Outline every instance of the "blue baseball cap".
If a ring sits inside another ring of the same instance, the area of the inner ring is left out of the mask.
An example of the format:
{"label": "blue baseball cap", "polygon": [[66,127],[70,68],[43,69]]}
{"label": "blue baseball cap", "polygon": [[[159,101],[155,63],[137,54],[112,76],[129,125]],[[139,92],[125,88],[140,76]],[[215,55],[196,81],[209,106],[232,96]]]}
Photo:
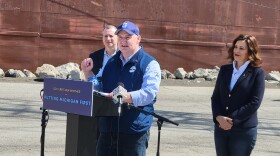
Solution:
{"label": "blue baseball cap", "polygon": [[114,33],[117,34],[122,30],[126,31],[128,34],[133,35],[139,35],[139,31],[140,32],[138,27],[133,23],[129,21],[127,21],[123,22],[120,26],[117,27],[117,31]]}

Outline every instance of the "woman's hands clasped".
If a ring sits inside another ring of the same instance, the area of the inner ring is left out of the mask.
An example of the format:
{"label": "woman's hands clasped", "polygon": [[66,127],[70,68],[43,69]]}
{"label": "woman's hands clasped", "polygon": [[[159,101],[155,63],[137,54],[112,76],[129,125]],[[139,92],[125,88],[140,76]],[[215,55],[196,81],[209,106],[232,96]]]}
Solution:
{"label": "woman's hands clasped", "polygon": [[233,124],[233,122],[231,118],[224,116],[217,116],[216,119],[218,121],[219,125],[219,127],[223,129],[224,130],[230,130],[232,128]]}

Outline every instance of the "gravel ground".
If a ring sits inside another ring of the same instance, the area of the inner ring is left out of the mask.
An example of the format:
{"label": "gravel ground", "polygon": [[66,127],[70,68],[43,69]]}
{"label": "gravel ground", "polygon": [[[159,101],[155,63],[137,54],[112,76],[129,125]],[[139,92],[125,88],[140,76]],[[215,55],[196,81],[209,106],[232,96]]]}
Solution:
{"label": "gravel ground", "polygon": [[[197,156],[215,156],[215,151],[213,137],[213,125],[210,104],[210,98],[213,91],[214,82],[205,81],[199,82],[184,80],[162,80],[157,102],[155,106],[156,113],[181,124],[177,126],[165,122],[162,126],[160,148],[161,156],[184,156],[188,155]],[[39,93],[43,87],[43,83],[26,78],[22,79],[16,78],[0,78],[0,139],[0,156],[32,156],[39,155],[40,151],[41,117],[41,112],[39,109],[42,103]],[[275,84],[267,83],[267,87],[262,105],[259,111],[259,123],[258,140],[252,156],[280,156],[280,151],[279,147],[280,141],[279,98],[279,94],[280,84]],[[50,118],[46,129],[45,148],[45,154],[48,156],[65,156],[66,113],[49,110]],[[151,156],[156,155],[158,131],[157,131],[156,118],[152,125],[149,146],[147,152],[147,156]]]}

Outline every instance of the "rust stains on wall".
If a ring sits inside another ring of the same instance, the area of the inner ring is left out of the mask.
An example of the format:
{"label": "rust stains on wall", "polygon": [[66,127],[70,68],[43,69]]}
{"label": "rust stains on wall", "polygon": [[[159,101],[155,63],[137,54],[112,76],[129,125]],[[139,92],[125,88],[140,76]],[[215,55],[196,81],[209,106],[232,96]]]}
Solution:
{"label": "rust stains on wall", "polygon": [[278,61],[280,58],[279,52],[280,48],[280,33],[279,29],[280,23],[280,0],[274,0],[267,1],[251,0],[164,0],[140,0],[85,0],[81,1],[71,0],[10,0],[8,1],[0,0],[0,68],[6,70],[10,68],[19,69],[27,69],[35,71],[37,67],[45,63],[53,64],[55,66],[69,62],[80,63],[83,58],[87,57],[90,52],[102,48],[101,33],[104,24],[108,23],[118,25],[125,20],[130,20],[136,23],[140,28],[144,48],[160,62],[161,68],[170,70],[172,73],[177,67],[182,67],[189,71],[200,67],[205,68],[212,68],[213,66],[228,63],[227,56],[227,49],[233,39],[238,35],[242,33],[251,34],[257,37],[262,49],[262,55],[264,62],[264,67],[266,71],[275,70],[280,70],[280,65]]}

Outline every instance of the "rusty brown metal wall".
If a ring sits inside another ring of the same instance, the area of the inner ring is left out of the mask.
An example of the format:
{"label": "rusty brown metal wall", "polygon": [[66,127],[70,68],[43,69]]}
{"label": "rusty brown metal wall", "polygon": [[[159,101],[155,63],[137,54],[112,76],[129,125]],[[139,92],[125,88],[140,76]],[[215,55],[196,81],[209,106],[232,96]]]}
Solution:
{"label": "rusty brown metal wall", "polygon": [[10,68],[19,69],[28,69],[34,72],[37,67],[45,63],[53,64],[55,66],[70,62],[80,63],[83,58],[87,57],[90,52],[97,49],[102,48],[101,35],[102,28],[105,23],[117,25],[123,21],[128,19],[136,23],[140,28],[144,48],[160,62],[162,68],[170,70],[172,73],[177,67],[182,67],[188,71],[193,70],[200,67],[205,68],[211,68],[215,65],[219,65],[227,63],[227,47],[236,36],[241,33],[251,34],[256,36],[262,48],[262,55],[264,62],[265,71],[280,70],[280,65],[278,62],[280,59],[280,33],[279,29],[280,23],[280,0],[274,0],[265,1],[261,0],[152,0],[45,0],[0,0],[0,68],[6,70]]}

